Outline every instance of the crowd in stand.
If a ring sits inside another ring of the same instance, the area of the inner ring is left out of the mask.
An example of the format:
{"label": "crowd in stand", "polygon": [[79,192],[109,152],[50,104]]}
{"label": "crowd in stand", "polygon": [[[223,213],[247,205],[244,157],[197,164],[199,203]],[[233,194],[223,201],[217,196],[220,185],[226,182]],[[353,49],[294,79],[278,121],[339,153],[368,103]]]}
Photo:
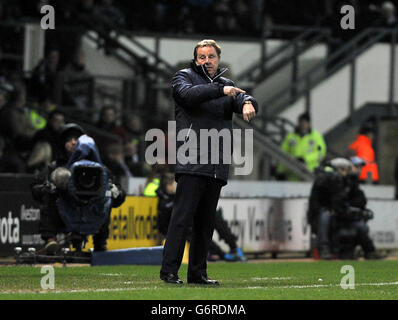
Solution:
{"label": "crowd in stand", "polygon": [[[57,137],[59,131],[65,123],[70,121],[64,111],[66,106],[66,110],[72,110],[75,115],[79,112],[87,109],[87,80],[92,76],[85,69],[84,56],[81,50],[77,50],[70,61],[62,69],[59,64],[61,53],[57,47],[49,45],[44,58],[38,64],[28,77],[17,73],[2,72],[0,76],[0,173],[34,173],[41,170],[58,156],[60,148]],[[141,120],[134,114],[123,114],[123,121],[119,121],[122,117],[115,106],[110,104],[104,104],[98,114],[98,121],[92,116],[92,123],[87,123],[92,129],[87,130],[95,139],[103,160],[117,178],[128,176],[146,176],[150,170],[143,160],[143,130]],[[62,91],[62,99],[60,105],[56,104],[55,93],[58,89]]]}
{"label": "crowd in stand", "polygon": [[111,0],[75,0],[69,1],[55,0],[39,0],[33,1],[11,0],[1,0],[0,5],[0,19],[5,20],[20,20],[40,17],[40,7],[48,3],[55,7],[57,15],[57,24],[65,23],[74,18],[69,5],[75,3],[82,14],[102,17],[115,27],[133,31],[157,32],[158,31],[183,34],[194,34],[192,33],[237,36],[259,35],[272,25],[317,26],[332,27],[336,33],[341,33],[340,22],[342,15],[340,10],[343,5],[352,5],[356,11],[356,30],[375,22],[380,25],[389,26],[396,21],[389,16],[396,5],[395,1],[375,0],[305,0],[301,1],[285,0],[178,0],[171,1],[159,0],[135,1]]}
{"label": "crowd in stand", "polygon": [[[165,32],[187,34],[197,33],[202,34],[240,36],[261,34],[267,28],[273,25],[330,26],[340,26],[341,13],[340,9],[343,4],[351,4],[356,10],[356,22],[358,26],[368,25],[371,20],[373,25],[392,27],[396,26],[395,5],[391,2],[372,0],[356,1],[324,0],[287,1],[267,0],[179,0],[173,1],[151,0],[144,1],[92,0],[75,1],[45,0],[30,1],[4,0],[0,2],[0,20],[10,22],[41,18],[40,7],[46,4],[55,5],[57,26],[63,24],[72,26],[76,18],[66,3],[76,4],[83,15],[99,16],[107,20],[109,24],[117,28],[141,32]],[[59,106],[72,106],[79,111],[83,111],[87,108],[91,76],[85,67],[85,58],[83,52],[77,48],[77,39],[81,36],[61,29],[58,33],[46,33],[46,54],[28,77],[12,72],[9,62],[3,63],[1,53],[9,42],[4,40],[8,33],[0,34],[0,172],[33,173],[49,163],[56,155],[58,146],[55,138],[59,129],[68,119]],[[100,131],[92,131],[94,136],[99,132],[107,133],[95,137],[105,163],[119,176],[147,176],[150,170],[145,164],[142,123],[136,114],[122,114],[115,105],[105,103],[98,115],[98,121],[92,121],[91,125]],[[61,91],[62,101],[56,101],[56,95]],[[342,32],[340,28],[336,28],[336,33]]]}

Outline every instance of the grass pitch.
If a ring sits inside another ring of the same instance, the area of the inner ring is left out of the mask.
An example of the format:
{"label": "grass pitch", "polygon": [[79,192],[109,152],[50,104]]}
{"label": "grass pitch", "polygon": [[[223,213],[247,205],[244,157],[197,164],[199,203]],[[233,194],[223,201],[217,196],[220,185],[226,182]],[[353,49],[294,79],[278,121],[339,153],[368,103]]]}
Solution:
{"label": "grass pitch", "polygon": [[[240,300],[325,299],[398,299],[398,261],[324,261],[320,262],[275,262],[253,263],[211,263],[208,267],[208,273],[210,278],[219,280],[221,285],[217,287],[205,287],[198,285],[185,284],[181,286],[166,284],[159,280],[159,266],[65,267],[54,267],[55,283],[55,289],[43,290],[41,286],[42,275],[40,267],[18,266],[0,267],[0,300],[7,299],[107,299],[118,300],[122,299],[145,300],[184,300],[188,299],[199,300],[225,300],[236,299]],[[351,265],[355,271],[355,289],[341,289],[340,282],[344,275],[340,272],[343,265]],[[187,266],[183,265],[179,273],[180,277],[185,281]]]}

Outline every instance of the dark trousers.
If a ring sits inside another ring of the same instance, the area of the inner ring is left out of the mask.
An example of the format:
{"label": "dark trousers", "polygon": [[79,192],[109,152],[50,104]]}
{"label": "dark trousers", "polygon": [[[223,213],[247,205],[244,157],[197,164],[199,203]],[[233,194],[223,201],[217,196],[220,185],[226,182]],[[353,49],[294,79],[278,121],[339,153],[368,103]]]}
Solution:
{"label": "dark trousers", "polygon": [[46,202],[46,204],[41,206],[41,213],[40,218],[39,231],[43,240],[46,241],[51,238],[56,238],[58,232],[59,233],[66,232],[66,227],[59,214],[58,209],[56,203],[56,196],[50,195]]}
{"label": "dark trousers", "polygon": [[318,247],[325,246],[329,246],[330,244],[329,238],[329,234],[331,222],[331,217],[330,210],[326,209],[327,208],[322,208],[319,213],[318,219],[317,232],[318,243]]}
{"label": "dark trousers", "polygon": [[[222,210],[220,207],[220,209],[216,211],[215,220],[215,230],[217,231],[219,238],[225,241],[229,247],[231,252],[237,248],[236,240],[237,242],[237,237],[232,233],[230,228],[228,225],[227,221],[223,218]],[[225,253],[214,241],[211,241],[209,251],[211,254],[215,254],[222,258],[224,257]]]}
{"label": "dark trousers", "polygon": [[[361,220],[355,221],[346,221],[341,223],[345,227],[340,229],[338,235],[338,242],[339,246],[350,245],[354,248],[357,244],[361,246],[365,254],[367,254],[375,251],[375,247],[373,241],[369,235],[369,228],[365,221]],[[348,243],[345,241],[345,234],[347,234],[347,230],[351,230],[353,235]]]}
{"label": "dark trousers", "polygon": [[[52,197],[41,209],[41,214],[40,218],[39,231],[43,240],[47,242],[51,238],[56,238],[58,233],[64,233],[68,232],[67,227],[63,221],[59,213],[56,203],[56,198]],[[109,212],[108,216],[105,222],[97,233],[93,235],[94,250],[101,250],[106,246],[109,235],[109,230],[110,216],[111,212]],[[79,248],[83,238],[85,237],[78,235],[74,236],[76,237],[72,237],[72,243],[75,248]]]}
{"label": "dark trousers", "polygon": [[192,229],[189,254],[188,274],[187,279],[196,279],[202,276],[207,276],[207,256],[211,240],[213,235],[215,222],[215,214],[222,185],[222,181],[208,177],[196,175],[181,175],[178,180],[176,193],[173,210],[167,234],[164,248],[162,265],[160,273],[165,274],[172,273],[177,275],[182,261],[188,228],[192,225]]}

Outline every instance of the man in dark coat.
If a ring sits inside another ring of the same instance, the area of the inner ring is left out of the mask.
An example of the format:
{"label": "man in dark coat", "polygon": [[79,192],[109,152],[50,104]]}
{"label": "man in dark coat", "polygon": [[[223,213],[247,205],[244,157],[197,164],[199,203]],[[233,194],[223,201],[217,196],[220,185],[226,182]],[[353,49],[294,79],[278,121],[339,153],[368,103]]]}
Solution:
{"label": "man in dark coat", "polygon": [[[218,285],[217,280],[210,280],[207,275],[207,265],[206,260],[214,229],[214,219],[221,188],[227,183],[231,151],[225,154],[224,150],[231,150],[232,139],[220,139],[221,131],[229,133],[231,138],[232,124],[232,116],[234,112],[243,115],[244,120],[249,121],[255,116],[258,110],[255,99],[236,87],[232,81],[221,76],[227,70],[219,68],[221,49],[214,40],[203,40],[198,43],[194,50],[194,59],[189,68],[178,71],[174,76],[172,82],[172,90],[175,103],[175,110],[177,141],[177,161],[175,169],[176,179],[178,183],[173,210],[167,234],[160,274],[160,278],[167,283],[184,284],[178,276],[178,271],[182,261],[187,231],[192,225],[192,233],[190,247],[187,279],[189,283],[209,285]],[[215,132],[218,138],[216,147],[212,138],[210,149],[208,140],[202,141],[201,133],[206,130]],[[186,137],[183,142],[177,137],[182,135]],[[218,157],[218,161],[213,161],[213,157]],[[187,152],[181,152],[185,146]]]}

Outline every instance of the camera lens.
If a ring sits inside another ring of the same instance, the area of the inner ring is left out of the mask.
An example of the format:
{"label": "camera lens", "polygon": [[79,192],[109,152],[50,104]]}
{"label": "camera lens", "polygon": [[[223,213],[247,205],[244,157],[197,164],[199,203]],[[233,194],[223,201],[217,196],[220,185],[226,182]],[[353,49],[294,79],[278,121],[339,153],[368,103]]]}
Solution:
{"label": "camera lens", "polygon": [[78,178],[78,182],[80,186],[86,189],[91,189],[96,183],[96,176],[84,171],[82,171],[79,176]]}

